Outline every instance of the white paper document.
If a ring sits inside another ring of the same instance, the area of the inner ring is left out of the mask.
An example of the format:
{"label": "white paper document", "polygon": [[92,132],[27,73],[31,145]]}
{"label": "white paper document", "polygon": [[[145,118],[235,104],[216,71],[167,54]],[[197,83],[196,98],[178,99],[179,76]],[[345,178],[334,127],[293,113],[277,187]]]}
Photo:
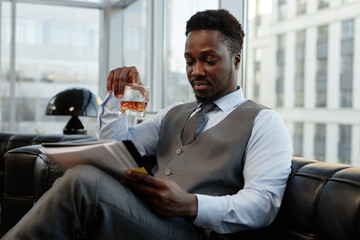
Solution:
{"label": "white paper document", "polygon": [[44,144],[40,147],[40,151],[47,155],[52,160],[64,171],[79,164],[88,164],[93,165],[107,172],[115,177],[119,177],[124,176],[126,169],[136,169],[142,172],[149,173],[149,169],[146,169],[142,162],[141,156],[140,156],[132,142],[128,141],[102,140],[104,141],[79,142],[75,143],[64,142],[58,143],[50,143]]}

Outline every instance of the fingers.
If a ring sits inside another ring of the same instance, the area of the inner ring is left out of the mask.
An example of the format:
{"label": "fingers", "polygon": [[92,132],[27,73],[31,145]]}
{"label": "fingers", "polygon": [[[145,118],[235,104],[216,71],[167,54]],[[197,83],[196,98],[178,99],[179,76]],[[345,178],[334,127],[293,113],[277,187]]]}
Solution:
{"label": "fingers", "polygon": [[159,188],[163,186],[162,180],[155,177],[151,176],[147,174],[142,173],[135,170],[129,170],[125,172],[129,177],[136,180],[142,184],[143,184],[154,187],[155,188]]}
{"label": "fingers", "polygon": [[122,68],[122,70],[121,71],[117,71],[118,75],[116,76],[115,77],[114,88],[114,92],[115,96],[119,98],[123,98],[124,96],[125,86],[127,78],[127,76],[129,73],[129,69],[127,68]]}
{"label": "fingers", "polygon": [[130,175],[129,178],[125,178],[121,179],[121,183],[122,183],[128,187],[136,192],[140,193],[144,196],[146,195],[150,199],[157,195],[158,188],[152,185],[153,180],[151,176],[146,174],[143,174],[143,176],[139,177],[140,176],[134,177]]}
{"label": "fingers", "polygon": [[107,89],[108,93],[112,93],[113,89],[112,90],[113,80],[114,71],[111,71],[108,76],[107,79]]}
{"label": "fingers", "polygon": [[121,183],[123,183],[132,189],[136,191],[151,195],[153,194],[155,195],[158,190],[164,188],[164,184],[161,179],[139,172],[135,170],[127,170],[126,172],[127,178],[122,179]]}
{"label": "fingers", "polygon": [[132,84],[134,86],[140,85],[142,84],[140,80],[140,76],[136,68],[137,67],[130,67],[128,76],[127,81],[127,82]]}
{"label": "fingers", "polygon": [[137,67],[131,66],[133,67],[123,67],[115,69],[111,71],[110,72],[107,79],[107,91],[110,93],[114,92],[114,95],[119,98],[123,98],[124,96],[124,92],[126,83],[129,83],[133,85],[133,86],[137,86],[138,84],[142,84],[140,80],[140,76],[136,68]]}
{"label": "fingers", "polygon": [[150,176],[146,174],[145,174],[142,179],[142,182],[146,184],[147,183]]}

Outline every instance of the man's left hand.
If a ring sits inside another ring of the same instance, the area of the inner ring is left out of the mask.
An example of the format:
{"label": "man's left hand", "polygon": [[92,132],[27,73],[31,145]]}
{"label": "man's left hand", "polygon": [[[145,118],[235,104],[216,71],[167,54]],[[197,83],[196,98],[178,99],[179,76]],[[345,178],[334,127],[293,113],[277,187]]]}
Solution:
{"label": "man's left hand", "polygon": [[127,170],[126,174],[129,178],[122,178],[120,181],[134,191],[138,193],[149,203],[151,210],[161,216],[166,217],[183,217],[191,219],[195,219],[197,212],[197,199],[196,195],[190,194],[185,191],[179,186],[175,182],[168,179],[162,179],[151,176],[147,174],[141,173],[135,170]]}

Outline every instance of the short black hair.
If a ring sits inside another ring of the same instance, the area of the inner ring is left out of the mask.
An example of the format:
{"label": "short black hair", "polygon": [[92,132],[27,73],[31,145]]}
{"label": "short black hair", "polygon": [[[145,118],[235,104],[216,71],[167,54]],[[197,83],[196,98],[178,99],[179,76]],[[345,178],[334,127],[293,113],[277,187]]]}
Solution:
{"label": "short black hair", "polygon": [[209,30],[215,30],[221,32],[224,36],[224,42],[227,46],[229,51],[233,55],[241,53],[243,43],[244,33],[241,25],[239,21],[228,11],[224,9],[218,9],[216,10],[210,10],[200,11],[193,15],[187,22],[185,35],[187,36],[191,31],[198,30],[208,29]]}

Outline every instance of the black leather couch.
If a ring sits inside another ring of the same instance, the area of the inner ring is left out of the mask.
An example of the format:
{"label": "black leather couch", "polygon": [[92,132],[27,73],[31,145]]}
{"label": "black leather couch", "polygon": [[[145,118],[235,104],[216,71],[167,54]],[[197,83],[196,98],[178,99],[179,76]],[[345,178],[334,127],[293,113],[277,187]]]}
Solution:
{"label": "black leather couch", "polygon": [[1,221],[0,226],[1,236],[5,234],[10,228],[16,224],[19,220],[33,205],[40,196],[53,184],[54,180],[64,173],[58,168],[44,155],[39,150],[40,144],[45,143],[71,141],[95,140],[96,139],[85,135],[42,134],[26,134],[0,133],[0,193],[1,215]]}
{"label": "black leather couch", "polygon": [[[293,157],[292,162],[292,169],[280,211],[274,222],[268,227],[258,230],[249,231],[223,236],[212,234],[212,239],[253,239],[322,240],[360,240],[360,167],[320,162],[315,160]],[[39,143],[44,142],[69,141],[91,139],[85,136],[63,135],[38,135],[8,134],[0,133],[0,152],[3,174],[1,184],[2,188],[1,217],[1,235],[5,234],[32,206],[46,190],[50,188],[56,178],[64,174],[44,155],[38,151]]]}

